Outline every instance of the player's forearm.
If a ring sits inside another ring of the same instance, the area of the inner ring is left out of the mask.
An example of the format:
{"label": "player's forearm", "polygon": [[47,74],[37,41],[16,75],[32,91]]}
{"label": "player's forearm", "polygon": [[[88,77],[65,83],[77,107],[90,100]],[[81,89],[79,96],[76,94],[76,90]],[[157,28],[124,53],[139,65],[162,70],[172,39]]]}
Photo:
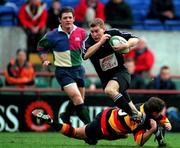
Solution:
{"label": "player's forearm", "polygon": [[137,38],[130,38],[128,41],[129,48],[132,47],[136,46],[137,42],[138,44],[139,39]]}
{"label": "player's forearm", "polygon": [[97,43],[90,47],[89,48],[84,56],[84,58],[85,60],[91,57],[101,46],[102,45],[101,42],[97,42]]}
{"label": "player's forearm", "polygon": [[140,145],[143,146],[148,139],[150,138],[155,131],[155,129],[151,128],[150,130],[146,131],[143,135],[142,140]]}

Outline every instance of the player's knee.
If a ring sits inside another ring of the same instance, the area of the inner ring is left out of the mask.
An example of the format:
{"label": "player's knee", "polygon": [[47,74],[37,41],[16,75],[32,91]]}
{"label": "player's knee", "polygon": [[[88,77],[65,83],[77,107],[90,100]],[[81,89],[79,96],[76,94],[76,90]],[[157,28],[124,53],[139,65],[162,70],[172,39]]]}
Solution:
{"label": "player's knee", "polygon": [[112,88],[110,87],[106,87],[104,91],[105,93],[106,94],[110,96],[115,96],[113,95],[117,92]]}
{"label": "player's knee", "polygon": [[71,100],[72,100],[74,105],[78,105],[84,103],[84,101],[82,97],[81,96],[81,95],[74,93],[73,95],[72,93]]}

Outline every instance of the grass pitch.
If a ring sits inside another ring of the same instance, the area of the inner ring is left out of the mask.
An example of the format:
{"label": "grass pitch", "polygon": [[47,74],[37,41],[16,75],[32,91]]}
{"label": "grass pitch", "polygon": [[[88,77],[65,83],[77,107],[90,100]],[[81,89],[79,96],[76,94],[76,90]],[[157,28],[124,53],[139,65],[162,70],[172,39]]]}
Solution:
{"label": "grass pitch", "polygon": [[[78,140],[66,137],[58,133],[0,133],[0,148],[87,148],[91,147],[96,148],[131,148],[138,147],[134,141],[132,136],[126,139],[122,139],[114,141],[110,141],[100,140],[96,146],[90,146],[86,144],[82,140]],[[180,133],[168,133],[166,136],[166,140],[168,144],[167,148],[180,148]],[[157,143],[153,141],[155,140],[153,135],[150,140],[144,145],[144,147],[149,148],[153,148],[157,147]]]}

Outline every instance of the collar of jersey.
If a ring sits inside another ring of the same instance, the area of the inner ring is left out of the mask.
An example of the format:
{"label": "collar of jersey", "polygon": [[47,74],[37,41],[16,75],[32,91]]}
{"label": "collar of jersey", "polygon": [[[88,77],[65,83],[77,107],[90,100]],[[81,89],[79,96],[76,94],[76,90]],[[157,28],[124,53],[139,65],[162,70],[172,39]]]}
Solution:
{"label": "collar of jersey", "polygon": [[[59,25],[58,30],[58,32],[63,32],[68,33],[63,30],[62,29],[61,25]],[[73,25],[73,29],[70,33],[70,34],[78,27],[74,25]]]}

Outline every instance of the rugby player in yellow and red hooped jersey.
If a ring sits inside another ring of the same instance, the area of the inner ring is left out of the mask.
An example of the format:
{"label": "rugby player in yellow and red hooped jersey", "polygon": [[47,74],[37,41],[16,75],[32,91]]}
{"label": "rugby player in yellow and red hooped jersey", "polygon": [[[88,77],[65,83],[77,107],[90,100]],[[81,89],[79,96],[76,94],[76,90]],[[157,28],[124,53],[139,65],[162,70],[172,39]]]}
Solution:
{"label": "rugby player in yellow and red hooped jersey", "polygon": [[[168,119],[165,115],[161,115],[164,110],[165,106],[165,102],[162,100],[156,97],[151,97],[149,100],[140,106],[140,111],[146,114],[146,119],[144,123],[143,124],[132,121],[131,117],[128,114],[117,108],[110,108],[106,109],[97,115],[93,121],[83,127],[75,128],[68,124],[60,124],[53,121],[49,115],[45,115],[42,111],[38,110],[34,110],[32,113],[35,117],[39,118],[47,122],[57,131],[67,136],[72,138],[85,140],[88,144],[96,144],[98,140],[104,139],[109,140],[114,140],[128,137],[128,134],[133,133],[135,142],[140,146],[144,145],[147,140],[154,134],[158,136],[158,135],[161,131],[158,127],[158,125],[167,129],[167,130],[171,130],[171,125]],[[163,136],[159,137],[161,141],[163,140]]]}
{"label": "rugby player in yellow and red hooped jersey", "polygon": [[82,47],[82,43],[86,36],[86,31],[82,28],[80,28],[74,25],[75,18],[73,9],[69,7],[65,7],[60,10],[59,17],[60,24],[59,27],[49,32],[39,41],[38,46],[38,50],[42,59],[44,68],[46,67],[51,63],[47,59],[47,52],[52,51],[54,55],[54,64],[56,68],[55,73],[56,78],[58,82],[61,86],[65,92],[69,96],[70,100],[65,112],[60,115],[60,118],[66,123],[70,123],[70,117],[75,111],[80,119],[86,124],[90,122],[90,120],[87,108],[84,105],[85,84],[84,80],[85,76],[85,71],[82,65],[82,59],[81,55]]}

